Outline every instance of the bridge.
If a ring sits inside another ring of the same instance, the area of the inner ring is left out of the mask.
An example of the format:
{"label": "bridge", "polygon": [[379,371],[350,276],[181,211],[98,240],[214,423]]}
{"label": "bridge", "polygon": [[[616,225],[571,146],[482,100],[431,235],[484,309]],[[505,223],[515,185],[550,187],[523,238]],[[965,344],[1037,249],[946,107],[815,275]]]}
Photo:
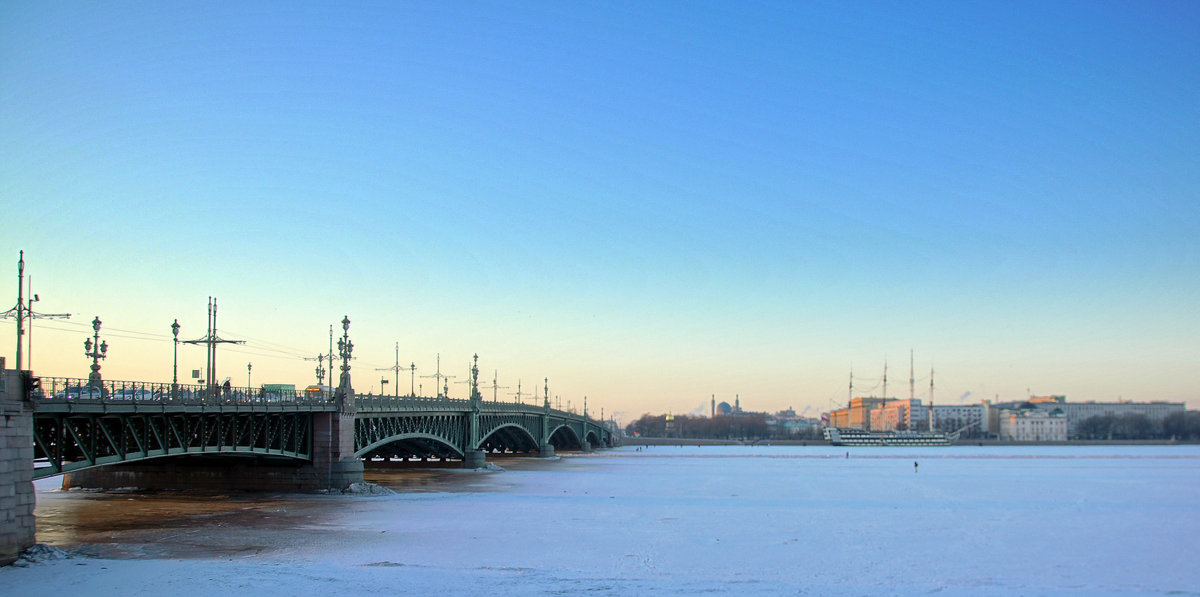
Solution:
{"label": "bridge", "polygon": [[[604,424],[583,414],[550,408],[548,386],[542,406],[484,400],[479,391],[477,354],[466,399],[359,395],[352,388],[349,363],[353,346],[345,332],[338,344],[342,372],[336,389],[237,388],[215,383],[215,345],[225,341],[215,335],[215,301],[210,299],[209,332],[201,342],[209,347],[207,384],[195,385],[102,380],[98,361],[107,350],[99,340],[100,319],[94,319],[95,342],[85,341],[86,356],[92,357],[92,374],[86,379],[39,377],[21,367],[21,345],[18,341],[16,370],[8,370],[0,356],[0,566],[10,562],[34,541],[33,480],[62,475],[64,487],[171,489],[200,488],[266,490],[347,489],[363,481],[364,461],[432,460],[474,468],[485,467],[488,454],[554,455],[557,450],[589,450],[594,446],[612,446],[613,436]],[[343,318],[343,329],[348,332],[349,318]]]}
{"label": "bridge", "polygon": [[33,479],[64,475],[64,486],[286,490],[345,489],[363,480],[364,461],[408,461],[419,459],[474,468],[485,467],[488,454],[553,456],[557,450],[589,450],[594,446],[612,446],[613,438],[607,426],[585,415],[551,408],[547,399],[541,406],[483,400],[478,390],[476,366],[468,399],[355,395],[347,367],[336,390],[288,392],[246,388],[35,377],[30,371],[5,369],[0,357],[0,566],[11,562],[35,540]]}
{"label": "bridge", "polygon": [[266,391],[259,389],[55,378],[34,379],[28,395],[33,408],[34,479],[67,473],[66,486],[155,488],[204,487],[270,489],[344,488],[362,479],[363,461],[431,460],[476,468],[485,466],[487,454],[552,456],[561,450],[585,450],[613,444],[610,431],[600,422],[583,415],[551,408],[547,399],[541,406],[484,400],[478,390],[476,366],[468,399],[362,395],[352,392],[347,374],[337,390]]}

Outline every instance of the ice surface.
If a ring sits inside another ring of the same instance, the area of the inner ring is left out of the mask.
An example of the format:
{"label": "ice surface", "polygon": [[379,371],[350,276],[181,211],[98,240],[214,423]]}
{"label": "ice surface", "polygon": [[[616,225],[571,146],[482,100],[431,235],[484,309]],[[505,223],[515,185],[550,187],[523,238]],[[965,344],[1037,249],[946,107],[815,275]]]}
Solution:
{"label": "ice surface", "polygon": [[407,492],[378,496],[319,496],[320,520],[257,553],[186,559],[68,559],[0,570],[0,595],[161,595],[184,591],[191,597],[242,594],[295,596],[316,590],[424,594],[513,595],[577,593],[625,595],[715,593],[731,594],[882,595],[904,594],[1005,595],[1200,594],[1200,568],[1193,563],[1200,550],[1200,446],[874,448],[693,446],[626,448],[547,461],[504,461],[503,471],[467,473],[455,490]]}

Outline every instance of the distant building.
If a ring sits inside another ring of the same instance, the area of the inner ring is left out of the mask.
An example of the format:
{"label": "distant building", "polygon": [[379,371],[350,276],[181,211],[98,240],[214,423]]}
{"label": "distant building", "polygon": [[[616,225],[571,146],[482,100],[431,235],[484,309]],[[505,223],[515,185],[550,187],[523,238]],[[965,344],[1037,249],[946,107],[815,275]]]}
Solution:
{"label": "distant building", "polygon": [[820,434],[821,420],[798,415],[792,407],[767,417],[765,421],[770,429],[773,436],[795,436],[799,435],[810,436],[816,436]]}
{"label": "distant building", "polygon": [[1121,416],[1136,414],[1145,416],[1154,423],[1161,424],[1166,417],[1174,413],[1185,411],[1185,403],[1157,402],[1142,403],[1128,402],[1113,402],[1107,403],[1090,401],[1076,403],[1066,402],[1055,406],[1055,408],[1062,408],[1066,415],[1068,427],[1067,431],[1069,436],[1074,436],[1080,423],[1091,417],[1104,415]]}
{"label": "distant building", "polygon": [[851,400],[849,408],[849,418],[847,427],[863,429],[870,429],[870,410],[878,406],[883,402],[883,398],[873,397],[856,397]]}
{"label": "distant building", "polygon": [[733,409],[729,403],[723,401],[716,405],[716,415],[730,415]]}
{"label": "distant building", "polygon": [[985,404],[980,403],[976,404],[954,405],[932,405],[934,430],[948,432],[961,431],[967,436],[982,434],[987,429],[984,422],[985,414]]}
{"label": "distant building", "polygon": [[826,424],[833,427],[849,427],[849,408],[841,408],[829,412],[826,416],[828,420]]}
{"label": "distant building", "polygon": [[999,439],[1006,441],[1066,441],[1068,436],[1067,427],[1067,417],[1062,414],[1053,414],[1047,411],[1036,409],[1004,409],[999,414]]}
{"label": "distant building", "polygon": [[870,410],[871,429],[887,431],[894,430],[928,430],[929,409],[921,405],[921,399],[892,399]]}
{"label": "distant building", "polygon": [[1028,400],[997,403],[988,405],[992,411],[989,415],[988,428],[991,433],[999,434],[999,419],[998,412],[1005,409],[1034,409],[1052,413],[1057,411],[1065,416],[1068,437],[1076,437],[1080,424],[1089,418],[1099,416],[1112,416],[1143,415],[1152,422],[1159,424],[1169,415],[1187,410],[1183,402],[1154,401],[1150,402],[1068,402],[1066,396],[1056,395],[1054,396],[1031,396]]}

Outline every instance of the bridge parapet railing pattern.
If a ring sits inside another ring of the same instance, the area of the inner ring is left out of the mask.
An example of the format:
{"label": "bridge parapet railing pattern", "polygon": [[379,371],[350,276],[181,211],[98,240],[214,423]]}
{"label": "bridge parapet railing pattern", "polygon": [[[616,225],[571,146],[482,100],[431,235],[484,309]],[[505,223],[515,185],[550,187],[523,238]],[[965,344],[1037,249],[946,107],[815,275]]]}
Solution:
{"label": "bridge parapet railing pattern", "polygon": [[464,411],[470,409],[470,401],[465,399],[454,399],[439,397],[401,396],[384,396],[369,394],[356,394],[355,401],[357,410],[374,411],[388,411],[403,410],[414,411],[431,410]]}
{"label": "bridge parapet railing pattern", "polygon": [[45,403],[127,403],[189,406],[230,405],[264,406],[269,405],[323,406],[332,403],[334,396],[331,390],[298,390],[219,386],[211,387],[200,384],[184,384],[107,380],[94,384],[85,378],[42,377],[32,396],[35,401]]}
{"label": "bridge parapet railing pattern", "polygon": [[[87,378],[42,377],[33,392],[34,401],[47,404],[148,404],[168,406],[259,406],[326,407],[334,403],[336,391],[327,389],[278,389],[220,386],[211,387],[201,384],[182,384],[113,380],[104,380],[94,385]],[[369,412],[410,411],[443,411],[464,412],[473,408],[470,400],[439,397],[387,396],[360,394],[355,399],[357,409]],[[546,409],[539,405],[485,400],[479,403],[481,412],[524,413],[534,415],[546,414]],[[574,412],[550,409],[548,414],[552,417],[601,425],[597,421]]]}

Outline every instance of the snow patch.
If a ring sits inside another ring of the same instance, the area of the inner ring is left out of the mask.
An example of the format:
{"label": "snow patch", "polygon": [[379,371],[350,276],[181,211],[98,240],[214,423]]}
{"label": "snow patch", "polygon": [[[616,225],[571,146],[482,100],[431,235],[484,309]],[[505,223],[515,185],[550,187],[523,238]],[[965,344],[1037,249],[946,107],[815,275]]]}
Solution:
{"label": "snow patch", "polygon": [[23,551],[19,558],[10,565],[20,567],[27,567],[36,564],[41,564],[48,561],[67,559],[71,556],[61,549],[48,545],[39,543]]}
{"label": "snow patch", "polygon": [[389,489],[373,483],[361,482],[357,482],[350,485],[347,489],[342,491],[343,494],[358,495],[381,495],[394,494],[395,492]]}

